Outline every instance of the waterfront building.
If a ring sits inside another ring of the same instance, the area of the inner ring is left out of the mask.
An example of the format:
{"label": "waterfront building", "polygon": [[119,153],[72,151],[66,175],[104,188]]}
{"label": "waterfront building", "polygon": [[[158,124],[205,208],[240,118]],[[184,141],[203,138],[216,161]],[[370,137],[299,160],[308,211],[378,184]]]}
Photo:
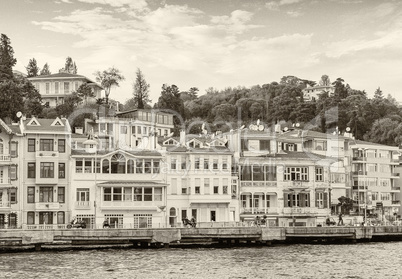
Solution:
{"label": "waterfront building", "polygon": [[92,102],[101,97],[101,92],[103,89],[100,85],[86,77],[81,75],[66,73],[55,73],[57,74],[46,75],[42,75],[28,78],[38,91],[42,98],[44,104],[50,107],[55,107],[58,105],[63,104],[66,97],[69,96],[79,88],[82,84],[86,84],[93,90],[94,96],[91,100],[86,100]]}
{"label": "waterfront building", "polygon": [[186,135],[184,131],[180,131],[180,139],[168,137],[160,139],[161,146],[166,149],[166,159],[168,189],[167,193],[168,201],[167,208],[169,216],[169,225],[173,227],[180,225],[185,218],[195,218],[199,227],[205,222],[219,224],[230,222],[239,221],[239,216],[237,188],[237,175],[232,175],[232,161],[233,153],[226,146],[225,140],[214,135]]}
{"label": "waterfront building", "polygon": [[21,207],[21,223],[22,227],[35,228],[39,225],[60,226],[64,227],[68,220],[70,209],[70,201],[68,194],[71,188],[70,181],[71,174],[69,170],[70,154],[71,129],[68,120],[64,118],[46,119],[40,119],[35,117],[29,118],[21,117],[19,125],[21,135],[19,143],[21,147],[21,157],[19,165],[23,169],[20,172],[19,188],[22,194],[20,199]]}
{"label": "waterfront building", "polygon": [[72,216],[85,221],[93,227],[98,227],[106,220],[111,227],[122,228],[132,228],[165,227],[167,222],[166,208],[167,198],[167,179],[162,167],[164,160],[163,151],[157,142],[157,137],[163,134],[170,134],[173,127],[173,115],[157,110],[137,109],[126,112],[118,112],[111,116],[101,116],[94,119],[85,119],[85,129],[81,135],[77,134],[73,135],[72,152],[72,186],[71,197],[74,201]]}
{"label": "waterfront building", "polygon": [[357,140],[350,143],[352,159],[352,171],[351,175],[352,183],[352,197],[355,202],[354,211],[360,215],[371,216],[377,217],[384,221],[393,219],[394,213],[398,213],[401,204],[399,198],[400,188],[398,182],[400,175],[398,171],[400,151],[397,147],[382,145],[364,141]]}
{"label": "waterfront building", "polygon": [[21,222],[20,207],[21,203],[19,203],[21,191],[21,187],[19,187],[19,183],[21,180],[21,166],[20,161],[23,156],[20,143],[21,138],[21,134],[18,126],[7,125],[4,121],[0,119],[0,229],[7,228],[17,228]]}
{"label": "waterfront building", "polygon": [[269,225],[290,226],[315,226],[318,220],[322,220],[331,213],[330,198],[331,189],[330,176],[330,165],[339,163],[339,158],[316,154],[304,149],[304,141],[300,130],[293,133],[285,133],[276,128],[276,132],[267,131],[263,125],[252,125],[247,129],[240,129],[224,135],[229,140],[229,147],[234,151],[236,164],[239,171],[240,193],[240,219],[244,221],[254,220],[258,216],[267,219]]}

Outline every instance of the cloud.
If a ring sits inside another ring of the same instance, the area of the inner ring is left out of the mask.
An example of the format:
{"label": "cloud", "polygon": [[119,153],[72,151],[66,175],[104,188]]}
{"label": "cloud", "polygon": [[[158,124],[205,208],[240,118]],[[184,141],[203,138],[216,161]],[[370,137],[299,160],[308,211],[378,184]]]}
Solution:
{"label": "cloud", "polygon": [[84,3],[97,4],[108,5],[114,7],[122,7],[127,6],[131,8],[131,9],[142,10],[147,8],[147,2],[144,0],[77,0]]}
{"label": "cloud", "polygon": [[282,0],[278,1],[271,1],[266,3],[265,6],[269,9],[274,10],[278,10],[280,6],[285,6],[294,4],[302,2],[304,0]]}

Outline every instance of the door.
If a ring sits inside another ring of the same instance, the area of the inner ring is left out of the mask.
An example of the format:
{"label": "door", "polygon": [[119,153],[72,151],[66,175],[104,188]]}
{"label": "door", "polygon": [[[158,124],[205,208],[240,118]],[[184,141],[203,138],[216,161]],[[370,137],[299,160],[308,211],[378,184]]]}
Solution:
{"label": "door", "polygon": [[216,220],[216,211],[215,210],[211,210],[210,213],[210,218],[211,222],[215,222]]}

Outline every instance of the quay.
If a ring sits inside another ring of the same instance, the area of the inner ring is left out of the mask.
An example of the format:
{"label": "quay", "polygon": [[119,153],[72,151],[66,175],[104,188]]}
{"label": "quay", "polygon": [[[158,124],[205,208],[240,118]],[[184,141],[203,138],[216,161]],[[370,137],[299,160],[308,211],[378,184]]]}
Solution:
{"label": "quay", "polygon": [[172,228],[150,229],[65,229],[43,230],[0,230],[0,249],[5,250],[18,247],[34,247],[37,251],[41,250],[42,245],[50,245],[55,247],[59,245],[81,246],[92,245],[130,245],[141,248],[156,247],[156,248],[204,243],[205,244],[231,245],[242,244],[249,245],[253,244],[262,245],[270,245],[274,243],[350,243],[374,241],[402,240],[402,226],[390,226],[354,227],[232,227],[210,228]]}

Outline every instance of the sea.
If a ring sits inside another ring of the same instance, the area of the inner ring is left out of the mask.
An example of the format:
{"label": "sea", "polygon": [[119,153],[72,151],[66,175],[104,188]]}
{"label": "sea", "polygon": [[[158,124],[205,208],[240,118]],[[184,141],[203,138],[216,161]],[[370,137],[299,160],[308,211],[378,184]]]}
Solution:
{"label": "sea", "polygon": [[0,253],[0,278],[84,278],[110,279],[115,278],[227,278],[364,278],[402,278],[402,242],[369,242],[352,244],[281,244],[269,246],[215,248],[207,247],[185,248],[137,249],[117,248],[82,250],[23,252]]}

